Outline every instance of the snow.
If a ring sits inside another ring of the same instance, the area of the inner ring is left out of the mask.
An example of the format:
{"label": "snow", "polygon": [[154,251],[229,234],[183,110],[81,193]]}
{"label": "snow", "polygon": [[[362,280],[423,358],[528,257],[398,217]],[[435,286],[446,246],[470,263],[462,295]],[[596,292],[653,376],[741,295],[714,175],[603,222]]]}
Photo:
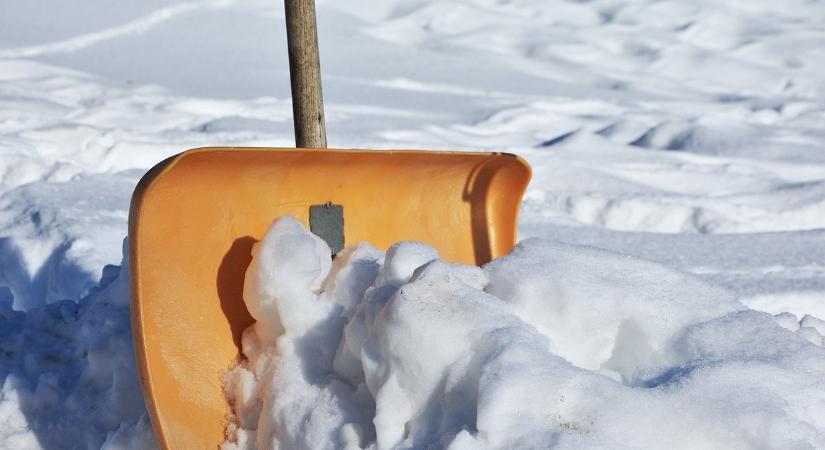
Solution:
{"label": "snow", "polygon": [[[780,431],[804,440],[813,434],[789,424],[814,394],[791,401],[786,390],[813,371],[787,376],[788,361],[817,361],[803,355],[801,342],[817,341],[825,311],[825,58],[825,4],[807,1],[547,0],[389,0],[317,1],[329,142],[336,147],[496,150],[517,153],[529,161],[535,172],[520,214],[519,238],[541,238],[554,244],[527,243],[519,249],[543,267],[508,276],[543,289],[579,289],[569,295],[608,310],[635,315],[636,325],[622,328],[629,343],[642,331],[653,349],[667,353],[663,321],[651,319],[642,304],[678,309],[677,303],[732,297],[748,307],[782,316],[771,322],[744,309],[684,340],[693,351],[670,365],[689,367],[667,386],[685,385],[682,394],[639,396],[609,383],[637,377],[633,363],[645,353],[623,352],[608,377],[592,372],[610,352],[600,339],[618,335],[618,323],[604,324],[597,313],[571,301],[567,317],[604,330],[586,336],[573,334],[571,322],[532,313],[543,304],[509,291],[514,316],[555,345],[552,362],[536,362],[535,371],[550,370],[577,390],[565,397],[583,411],[593,411],[600,430],[616,429],[603,424],[656,423],[639,436],[612,436],[628,445],[667,438],[675,405],[695,399],[707,415],[685,418],[716,440],[712,417],[727,417],[744,435],[727,435],[732,446],[754,430],[767,433],[755,441],[770,446]],[[134,370],[122,254],[130,193],[141,174],[157,162],[187,148],[214,145],[293,145],[283,9],[269,0],[190,0],[102,1],[8,0],[0,4],[0,385],[0,440],[3,448],[80,447],[145,448],[152,439]],[[383,263],[381,252],[365,246],[351,251],[352,265],[336,263],[340,281],[322,287],[345,311],[355,307]],[[673,327],[714,323],[700,307],[671,316]],[[634,269],[681,279],[697,293],[631,276]],[[340,428],[347,443],[369,438],[369,426]],[[729,362],[737,352],[750,355],[739,371],[724,362],[715,373],[714,358]],[[555,288],[531,276],[572,273]],[[341,355],[335,369],[351,377],[358,365]],[[617,408],[602,409],[587,389],[613,393],[602,401]],[[775,345],[747,338],[758,331],[779,336]],[[432,255],[408,248],[410,267]],[[763,396],[746,394],[736,384],[739,375]],[[387,286],[400,282],[410,270],[401,266]],[[775,411],[742,417],[740,408]],[[614,269],[603,281],[592,268]],[[779,335],[772,323],[799,330]],[[455,438],[472,448],[477,435]],[[467,269],[465,283],[472,284],[479,272]],[[771,368],[754,368],[761,353]],[[789,353],[784,363],[763,355]],[[679,293],[670,305],[661,292]],[[616,253],[629,262],[611,264]],[[586,295],[582,285],[605,296]],[[536,361],[551,361],[537,349]],[[583,348],[603,350],[582,356]]]}
{"label": "snow", "polygon": [[89,295],[78,301],[63,300],[24,311],[13,309],[10,295],[0,305],[0,362],[0,375],[4,379],[0,401],[0,420],[4,425],[0,440],[1,448],[62,448],[68,445],[77,448],[99,448],[117,440],[153,443],[153,437],[145,417],[145,411],[132,353],[128,297],[128,277],[122,275],[127,265],[122,263],[121,267],[106,266],[99,286],[92,289]]}
{"label": "snow", "polygon": [[244,300],[257,322],[243,333],[243,361],[227,375],[227,393],[236,413],[225,448],[469,448],[753,448],[818,448],[825,444],[825,349],[819,329],[825,322],[807,315],[800,321],[788,313],[776,317],[745,308],[730,292],[653,263],[598,249],[536,239],[521,241],[512,253],[481,268],[446,263],[424,243],[402,242],[390,246],[385,255],[364,243],[350,248],[330,266],[331,250],[292,217],[278,218],[255,250],[246,276]]}

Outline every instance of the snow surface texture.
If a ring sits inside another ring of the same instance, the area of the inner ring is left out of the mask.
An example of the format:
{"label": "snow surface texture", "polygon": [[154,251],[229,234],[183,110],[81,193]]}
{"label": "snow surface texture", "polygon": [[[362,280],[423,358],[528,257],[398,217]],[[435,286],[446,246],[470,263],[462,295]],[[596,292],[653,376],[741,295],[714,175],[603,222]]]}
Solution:
{"label": "snow surface texture", "polygon": [[807,316],[801,323],[789,314],[777,317],[745,308],[730,292],[649,262],[594,248],[533,239],[520,242],[511,254],[480,268],[442,262],[433,248],[418,242],[399,242],[383,253],[363,242],[347,249],[331,265],[328,245],[289,216],[276,220],[265,237],[253,250],[253,260],[246,273],[244,300],[257,322],[243,333],[243,351],[247,359],[227,375],[226,390],[237,414],[224,449],[447,448],[451,449],[560,448],[822,448],[825,444],[825,350],[820,332],[825,322]]}
{"label": "snow surface texture", "polygon": [[[825,3],[809,1],[659,0],[468,0],[318,0],[318,12],[329,142],[336,147],[465,149],[507,151],[527,157],[535,171],[520,217],[519,236],[602,248],[654,261],[733,291],[744,304],[781,316],[785,326],[825,317],[825,28]],[[282,4],[267,0],[7,0],[0,3],[0,304],[0,448],[142,447],[149,432],[133,369],[124,269],[119,270],[131,191],[141,174],[158,161],[187,148],[212,145],[293,145]]]}

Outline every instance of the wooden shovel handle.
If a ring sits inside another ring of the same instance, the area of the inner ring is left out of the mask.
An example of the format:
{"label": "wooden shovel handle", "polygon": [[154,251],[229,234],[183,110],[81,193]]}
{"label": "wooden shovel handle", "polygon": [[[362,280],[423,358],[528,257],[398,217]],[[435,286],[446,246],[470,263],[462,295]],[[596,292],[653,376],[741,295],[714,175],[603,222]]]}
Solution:
{"label": "wooden shovel handle", "polygon": [[285,9],[288,46],[296,148],[327,148],[324,116],[316,20],[314,0],[285,0]]}

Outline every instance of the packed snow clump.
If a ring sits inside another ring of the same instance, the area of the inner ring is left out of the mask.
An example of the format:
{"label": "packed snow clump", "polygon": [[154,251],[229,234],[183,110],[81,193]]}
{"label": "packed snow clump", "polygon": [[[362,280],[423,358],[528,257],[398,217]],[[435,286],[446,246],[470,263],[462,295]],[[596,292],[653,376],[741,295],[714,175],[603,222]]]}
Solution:
{"label": "packed snow clump", "polygon": [[664,267],[599,249],[531,239],[518,244],[512,253],[481,268],[442,262],[434,249],[422,243],[398,242],[384,253],[363,242],[348,248],[332,262],[328,246],[289,216],[276,219],[264,239],[254,247],[243,298],[257,322],[243,333],[244,360],[226,376],[226,393],[235,413],[223,448],[338,449],[442,448],[457,449],[538,448],[825,448],[825,350],[822,346],[823,322],[813,317],[776,316],[747,309],[728,292]]}

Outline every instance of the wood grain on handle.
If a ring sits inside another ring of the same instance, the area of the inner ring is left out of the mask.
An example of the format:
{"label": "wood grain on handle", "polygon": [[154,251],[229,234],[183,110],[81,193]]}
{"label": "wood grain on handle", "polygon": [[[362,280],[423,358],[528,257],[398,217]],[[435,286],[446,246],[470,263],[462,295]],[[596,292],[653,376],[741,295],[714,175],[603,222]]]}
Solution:
{"label": "wood grain on handle", "polygon": [[323,102],[314,0],[285,0],[285,8],[294,121],[296,148],[327,148]]}

